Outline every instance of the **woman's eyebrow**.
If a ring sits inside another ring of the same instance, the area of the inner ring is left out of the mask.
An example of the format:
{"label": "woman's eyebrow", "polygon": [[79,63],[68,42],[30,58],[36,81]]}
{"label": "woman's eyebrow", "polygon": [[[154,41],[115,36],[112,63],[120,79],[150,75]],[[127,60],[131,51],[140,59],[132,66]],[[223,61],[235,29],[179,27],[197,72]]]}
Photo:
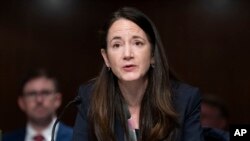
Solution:
{"label": "woman's eyebrow", "polygon": [[109,41],[111,42],[113,40],[118,40],[122,38],[119,36],[115,36]]}
{"label": "woman's eyebrow", "polygon": [[133,38],[131,39],[142,39],[144,42],[145,39],[144,38],[140,36],[135,35],[131,37]]}
{"label": "woman's eyebrow", "polygon": [[[143,37],[136,35],[132,36],[132,39],[140,39],[144,41],[145,39]],[[112,37],[113,38],[109,41],[112,42],[114,40],[119,40],[123,39],[119,36],[116,36]]]}

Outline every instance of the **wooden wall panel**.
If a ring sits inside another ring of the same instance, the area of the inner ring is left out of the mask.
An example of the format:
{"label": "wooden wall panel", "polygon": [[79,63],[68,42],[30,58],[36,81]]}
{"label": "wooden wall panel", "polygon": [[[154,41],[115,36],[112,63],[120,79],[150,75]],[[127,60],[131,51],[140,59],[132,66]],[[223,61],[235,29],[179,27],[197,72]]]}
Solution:
{"label": "wooden wall panel", "polygon": [[[249,107],[250,93],[249,85],[250,79],[249,53],[250,51],[249,35],[250,31],[250,3],[246,0],[239,0],[236,2],[232,0],[225,1],[207,0],[163,0],[157,1],[149,0],[143,1],[139,0],[135,1],[131,0],[121,2],[113,0],[109,2],[87,0],[83,1],[77,0],[71,0],[68,4],[61,7],[56,7],[45,5],[37,0],[3,0],[0,5],[0,114],[0,130],[9,131],[25,124],[25,117],[19,109],[16,102],[18,82],[23,74],[31,68],[39,66],[45,67],[57,73],[61,82],[64,99],[63,105],[75,96],[79,85],[94,77],[98,74],[102,61],[100,54],[98,39],[98,30],[110,13],[122,6],[134,6],[145,12],[155,23],[159,30],[169,58],[169,62],[172,67],[184,81],[193,85],[200,87],[203,93],[212,93],[221,97],[227,103],[231,116],[230,123],[249,123],[250,115]],[[69,112],[65,114],[64,121],[73,126],[76,111],[73,107]],[[19,116],[19,120],[15,119]]]}

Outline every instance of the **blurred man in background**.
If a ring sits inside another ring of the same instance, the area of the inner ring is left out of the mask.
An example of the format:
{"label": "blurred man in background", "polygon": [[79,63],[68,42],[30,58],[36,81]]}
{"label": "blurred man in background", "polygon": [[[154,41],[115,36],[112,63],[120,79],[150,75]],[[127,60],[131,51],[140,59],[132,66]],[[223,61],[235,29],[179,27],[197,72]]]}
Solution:
{"label": "blurred man in background", "polygon": [[[27,118],[27,122],[26,127],[15,131],[10,133],[4,134],[3,141],[51,141],[51,135],[53,125],[56,119],[56,110],[61,106],[62,96],[59,90],[58,82],[54,76],[53,76],[47,71],[43,69],[37,69],[39,70],[34,70],[27,74],[24,78],[21,83],[21,93],[18,98],[18,104],[21,110],[26,114]],[[57,141],[70,141],[72,136],[72,128],[67,126],[62,123],[59,123],[56,128],[55,136]]]}
{"label": "blurred man in background", "polygon": [[205,141],[229,141],[228,125],[228,121],[229,115],[227,109],[225,105],[220,99],[215,96],[207,94],[203,96],[201,106],[201,124],[204,130]]}

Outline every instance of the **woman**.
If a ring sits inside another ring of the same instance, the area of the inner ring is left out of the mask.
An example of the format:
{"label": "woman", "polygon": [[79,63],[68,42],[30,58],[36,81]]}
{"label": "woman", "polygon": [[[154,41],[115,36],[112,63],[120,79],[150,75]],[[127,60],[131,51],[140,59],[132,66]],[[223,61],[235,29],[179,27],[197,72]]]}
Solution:
{"label": "woman", "polygon": [[135,141],[178,141],[198,141],[202,140],[200,124],[199,122],[200,100],[197,89],[174,80],[170,79],[170,74],[164,49],[156,29],[148,17],[139,11],[133,8],[127,8],[125,7],[114,13],[109,21],[104,27],[101,33],[103,36],[103,45],[101,51],[102,56],[104,60],[104,65],[98,78],[87,85],[81,87],[79,91],[82,100],[77,117],[74,129],[73,141],[77,141]]}

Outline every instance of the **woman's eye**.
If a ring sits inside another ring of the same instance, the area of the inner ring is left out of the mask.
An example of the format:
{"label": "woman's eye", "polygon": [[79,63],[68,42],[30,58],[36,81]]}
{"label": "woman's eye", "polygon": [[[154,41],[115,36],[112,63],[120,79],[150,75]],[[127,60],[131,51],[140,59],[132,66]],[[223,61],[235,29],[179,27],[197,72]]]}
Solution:
{"label": "woman's eye", "polygon": [[115,48],[119,48],[120,46],[120,44],[116,43],[117,44],[113,44],[112,47]]}
{"label": "woman's eye", "polygon": [[142,42],[138,41],[136,41],[135,44],[137,46],[142,46],[144,44]]}

